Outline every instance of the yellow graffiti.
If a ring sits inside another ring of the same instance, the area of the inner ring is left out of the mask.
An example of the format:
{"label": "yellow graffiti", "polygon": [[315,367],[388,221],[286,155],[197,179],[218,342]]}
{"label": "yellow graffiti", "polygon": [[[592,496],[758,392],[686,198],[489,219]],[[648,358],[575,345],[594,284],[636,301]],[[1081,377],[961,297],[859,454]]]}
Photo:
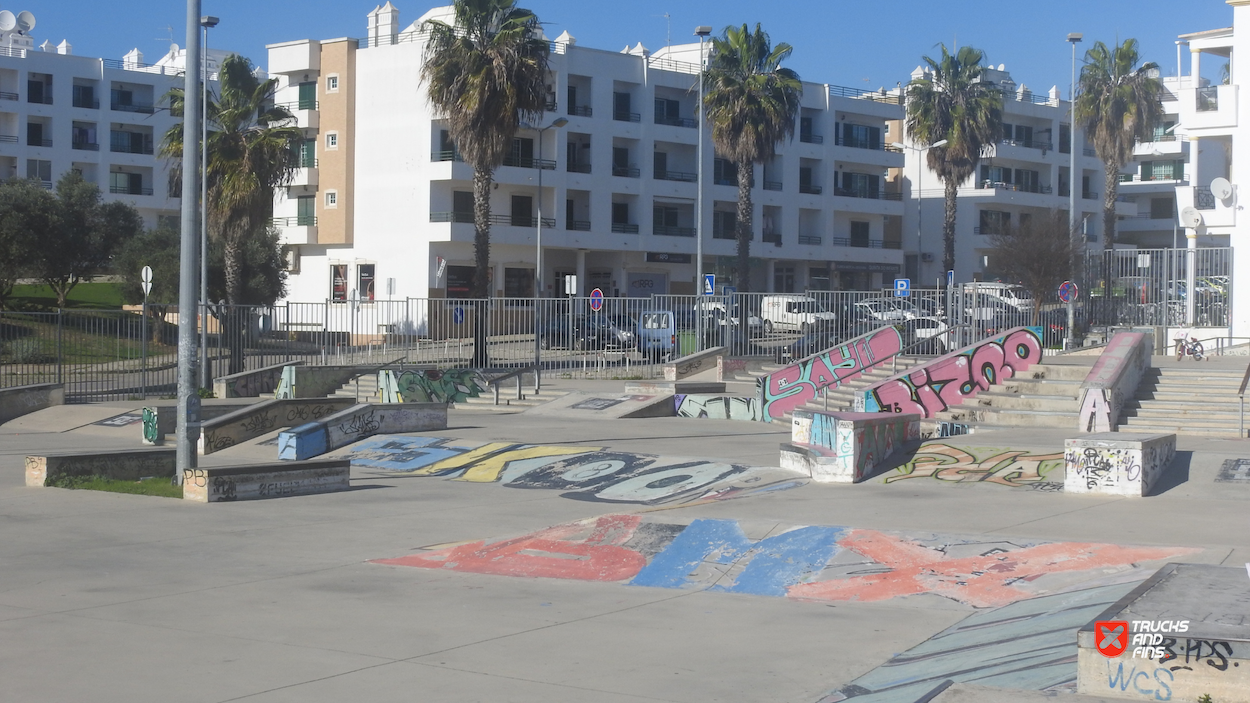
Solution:
{"label": "yellow graffiti", "polygon": [[472,466],[461,476],[453,480],[473,482],[493,482],[498,480],[501,473],[510,462],[532,458],[566,456],[587,453],[603,449],[599,447],[528,446],[510,451],[504,451],[486,458]]}
{"label": "yellow graffiti", "polygon": [[412,472],[416,475],[434,475],[444,473],[451,470],[464,468],[487,456],[501,451],[515,445],[511,443],[496,443],[486,444],[453,457],[448,458]]}
{"label": "yellow graffiti", "polygon": [[[1023,450],[1007,450],[983,448],[963,449],[943,443],[926,443],[919,448],[911,461],[896,470],[894,474],[885,478],[885,483],[915,478],[934,478],[938,480],[953,482],[986,482],[1015,487],[1044,481],[1048,473],[1063,465],[1065,455],[1061,452],[1035,455]],[[981,459],[972,452],[993,454]]]}

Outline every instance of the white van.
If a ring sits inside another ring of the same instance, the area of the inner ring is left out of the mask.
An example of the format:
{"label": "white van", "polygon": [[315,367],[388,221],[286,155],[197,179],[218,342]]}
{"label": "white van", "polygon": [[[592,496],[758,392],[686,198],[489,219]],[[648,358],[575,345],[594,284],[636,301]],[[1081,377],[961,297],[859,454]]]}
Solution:
{"label": "white van", "polygon": [[784,329],[797,330],[805,333],[818,324],[832,324],[836,318],[835,314],[829,311],[816,299],[808,296],[791,294],[792,295],[770,295],[762,297],[760,316],[763,320],[765,333],[770,333],[775,329]]}
{"label": "white van", "polygon": [[1033,312],[1034,301],[1030,294],[1022,286],[995,282],[970,282],[964,284],[964,290],[965,296],[973,295],[986,296],[1000,300],[1022,311]]}

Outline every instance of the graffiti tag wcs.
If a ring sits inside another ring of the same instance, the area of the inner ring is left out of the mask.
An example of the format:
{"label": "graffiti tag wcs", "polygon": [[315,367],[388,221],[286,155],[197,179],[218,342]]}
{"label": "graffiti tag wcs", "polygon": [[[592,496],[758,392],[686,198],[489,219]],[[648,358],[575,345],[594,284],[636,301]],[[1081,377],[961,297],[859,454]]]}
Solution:
{"label": "graffiti tag wcs", "polygon": [[924,418],[932,418],[938,413],[967,400],[1040,362],[1042,358],[1041,331],[1039,327],[1025,327],[938,358],[863,391],[856,403],[866,412],[918,413]]}
{"label": "graffiti tag wcs", "polygon": [[764,414],[766,418],[781,418],[815,398],[820,390],[827,387],[838,387],[844,382],[853,379],[898,354],[902,346],[902,338],[895,327],[883,327],[846,343],[790,365],[760,379],[761,392],[764,402]]}

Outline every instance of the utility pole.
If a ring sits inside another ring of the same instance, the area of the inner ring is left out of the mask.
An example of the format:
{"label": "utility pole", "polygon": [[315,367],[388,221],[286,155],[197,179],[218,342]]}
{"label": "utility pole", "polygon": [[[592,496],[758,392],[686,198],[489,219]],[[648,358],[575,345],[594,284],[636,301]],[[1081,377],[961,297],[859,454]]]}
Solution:
{"label": "utility pole", "polygon": [[200,430],[200,401],[197,382],[197,349],[196,328],[199,264],[198,220],[199,204],[196,197],[200,172],[198,137],[200,133],[201,99],[198,68],[201,60],[200,43],[201,0],[187,0],[186,45],[184,88],[181,213],[177,389],[176,464],[175,482],[181,486],[185,470],[197,467],[197,442]]}

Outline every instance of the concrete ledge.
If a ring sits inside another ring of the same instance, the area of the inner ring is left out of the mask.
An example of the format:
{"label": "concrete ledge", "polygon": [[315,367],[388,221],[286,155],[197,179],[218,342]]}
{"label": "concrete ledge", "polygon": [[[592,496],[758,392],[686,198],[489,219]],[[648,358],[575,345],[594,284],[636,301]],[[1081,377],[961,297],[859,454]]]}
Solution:
{"label": "concrete ledge", "polygon": [[68,476],[97,476],[119,480],[135,481],[145,477],[174,477],[176,469],[176,450],[167,448],[83,453],[62,453],[27,456],[25,462],[25,482],[27,487],[44,487],[51,480]]}
{"label": "concrete ledge", "polygon": [[1118,424],[1125,401],[1134,398],[1146,370],[1150,367],[1153,339],[1151,335],[1138,332],[1121,332],[1114,335],[1105,347],[1082,384],[1078,395],[1079,405],[1077,428],[1078,432],[1112,432]]}
{"label": "concrete ledge", "polygon": [[219,398],[259,397],[264,394],[271,394],[277,389],[284,367],[304,364],[302,361],[292,361],[216,378],[213,383],[214,394]]}
{"label": "concrete ledge", "polygon": [[64,405],[64,384],[50,383],[11,387],[0,389],[0,424],[4,423],[30,413],[56,405]]}
{"label": "concrete ledge", "polygon": [[855,413],[843,412],[825,413],[799,410],[793,414],[791,443],[781,445],[781,467],[805,472],[818,482],[858,483],[871,476],[875,468],[907,443],[919,439],[920,416],[916,414]]}
{"label": "concrete ledge", "polygon": [[307,398],[296,399],[271,400],[246,406],[203,423],[199,443],[199,454],[207,455],[255,438],[277,429],[295,426],[326,417],[356,405],[356,400],[349,398]]}
{"label": "concrete ledge", "polygon": [[231,467],[184,469],[184,500],[211,503],[284,497],[341,491],[349,488],[350,459],[305,462],[259,464]]}
{"label": "concrete ledge", "polygon": [[679,381],[691,376],[719,368],[721,359],[725,352],[725,347],[721,346],[711,348],[682,357],[663,365],[664,381]]}
{"label": "concrete ledge", "polygon": [[711,394],[675,394],[673,397],[676,416],[689,418],[741,420],[746,421],[761,421],[763,417],[761,404],[756,397],[731,396]]}
{"label": "concrete ledge", "polygon": [[286,461],[299,461],[323,454],[376,434],[388,434],[447,429],[447,403],[407,403],[402,404],[359,404],[315,422],[300,425],[278,435],[279,459]]}
{"label": "concrete ledge", "polygon": [[729,380],[733,380],[737,374],[747,371],[748,367],[748,360],[741,358],[727,358],[723,356],[717,359],[717,369],[716,380],[722,382]]}
{"label": "concrete ledge", "polygon": [[725,383],[721,382],[689,381],[630,381],[625,383],[624,393],[632,395],[692,394],[715,394],[724,393],[726,388]]}
{"label": "concrete ledge", "polygon": [[[218,402],[214,399],[205,399],[201,405],[201,421],[206,422],[230,413],[255,407],[256,403],[252,402],[242,403],[224,403]],[[156,416],[156,432],[162,439],[165,435],[176,433],[177,411],[177,405],[170,405],[150,406]]]}
{"label": "concrete ledge", "polygon": [[1176,434],[1136,434],[1107,432],[1065,440],[1065,470],[1064,493],[1093,493],[1140,497],[1147,495],[1172,462],[1175,455]]}

